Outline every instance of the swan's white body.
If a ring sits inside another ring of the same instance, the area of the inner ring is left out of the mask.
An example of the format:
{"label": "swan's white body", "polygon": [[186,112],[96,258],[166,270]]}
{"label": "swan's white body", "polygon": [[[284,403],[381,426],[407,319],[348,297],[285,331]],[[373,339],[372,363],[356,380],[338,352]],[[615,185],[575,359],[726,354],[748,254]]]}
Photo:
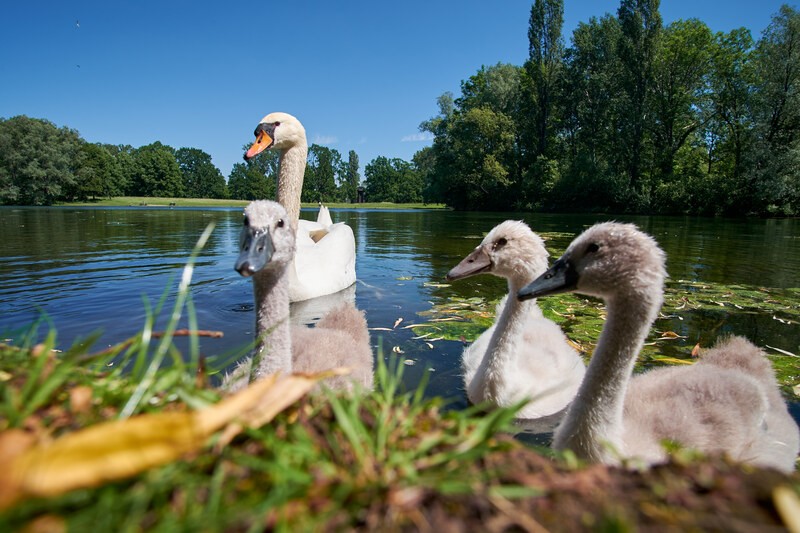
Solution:
{"label": "swan's white body", "polygon": [[622,458],[635,458],[651,464],[664,461],[667,455],[662,442],[670,441],[708,453],[725,453],[736,460],[792,472],[800,446],[800,432],[779,392],[772,368],[764,353],[744,338],[732,337],[720,342],[691,367],[663,368],[630,378],[634,363],[662,303],[665,276],[664,255],[653,239],[629,224],[603,223],[591,227],[573,241],[563,256],[544,274],[519,292],[519,298],[531,298],[571,291],[603,298],[607,305],[607,319],[581,388],[554,435],[554,448],[571,450],[584,459],[597,462],[616,463]]}
{"label": "swan's white body", "polygon": [[356,281],[355,258],[355,242],[352,229],[344,223],[333,224],[327,208],[322,205],[316,222],[299,219],[300,202],[308,149],[305,131],[301,123],[294,116],[284,113],[272,113],[263,118],[256,130],[257,140],[244,157],[248,159],[267,149],[279,150],[280,156],[277,201],[286,208],[289,218],[296,227],[297,235],[295,260],[289,267],[290,301],[296,302],[334,293],[351,286]]}
{"label": "swan's white body", "polygon": [[288,221],[288,214],[280,204],[270,201],[255,201],[245,208],[245,226],[242,231],[240,255],[236,263],[236,270],[245,276],[253,276],[256,310],[256,348],[254,358],[248,359],[226,378],[223,386],[230,391],[245,387],[249,379],[257,379],[273,373],[314,372],[345,366],[351,370],[351,374],[326,379],[325,385],[332,388],[352,389],[354,382],[364,389],[372,389],[374,363],[365,315],[352,305],[344,304],[333,309],[319,320],[313,328],[291,324],[289,318],[289,267],[294,256],[295,231]]}
{"label": "swan's white body", "polygon": [[510,406],[529,399],[516,416],[522,419],[533,419],[545,417],[562,411],[575,396],[585,373],[585,365],[575,350],[570,347],[564,334],[556,324],[544,317],[535,300],[519,301],[516,297],[516,292],[546,270],[548,254],[540,237],[521,221],[506,221],[495,227],[475,250],[448,273],[448,279],[459,279],[481,273],[488,273],[508,279],[509,294],[498,304],[495,323],[464,350],[462,361],[465,387],[469,399],[474,405],[486,402],[499,406]]}

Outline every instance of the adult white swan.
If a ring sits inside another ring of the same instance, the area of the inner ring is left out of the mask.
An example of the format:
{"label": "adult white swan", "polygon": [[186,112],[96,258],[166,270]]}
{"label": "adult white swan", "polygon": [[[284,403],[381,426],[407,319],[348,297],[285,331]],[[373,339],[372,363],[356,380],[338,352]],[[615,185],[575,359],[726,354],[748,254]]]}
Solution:
{"label": "adult white swan", "polygon": [[770,362],[762,351],[742,337],[731,337],[720,342],[692,366],[662,368],[631,378],[633,365],[663,301],[663,285],[666,274],[664,254],[653,239],[630,224],[602,223],[589,228],[572,242],[562,257],[546,272],[518,293],[519,299],[532,298],[571,291],[604,299],[607,306],[607,318],[581,388],[554,436],[554,448],[571,450],[584,459],[613,464],[621,457],[638,458],[648,463],[662,462],[667,456],[662,443],[670,441],[708,453],[725,453],[735,460],[792,472],[800,444],[800,432],[780,394]]}
{"label": "adult white swan", "polygon": [[530,400],[516,413],[519,419],[540,419],[561,412],[575,396],[585,374],[585,365],[576,351],[570,347],[564,334],[556,323],[544,317],[535,300],[518,301],[515,293],[546,270],[548,253],[541,238],[523,222],[510,220],[501,223],[491,230],[476,249],[446,274],[449,280],[461,279],[486,272],[508,280],[508,295],[498,304],[496,322],[465,349],[462,358],[465,386],[468,398],[474,404],[485,402],[500,406],[511,406],[526,399]]}
{"label": "adult white swan", "polygon": [[286,113],[276,112],[264,117],[254,131],[256,140],[243,157],[248,160],[267,149],[278,150],[280,155],[277,200],[287,211],[289,220],[295,227],[297,235],[296,252],[293,264],[289,266],[290,302],[297,302],[337,292],[352,285],[356,281],[355,260],[355,243],[352,229],[344,223],[333,224],[326,208],[322,205],[317,222],[300,220],[300,203],[308,150],[305,129],[297,118]]}

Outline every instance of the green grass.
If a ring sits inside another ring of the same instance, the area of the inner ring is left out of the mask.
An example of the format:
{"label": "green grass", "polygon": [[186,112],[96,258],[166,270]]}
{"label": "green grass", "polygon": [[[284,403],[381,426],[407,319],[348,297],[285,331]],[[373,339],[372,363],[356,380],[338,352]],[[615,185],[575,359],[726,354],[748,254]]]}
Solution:
{"label": "green grass", "polygon": [[[124,207],[128,206],[135,207],[168,207],[172,206],[179,207],[231,207],[246,206],[250,201],[238,200],[215,199],[173,198],[151,197],[113,197],[81,202],[61,203],[57,205],[76,207],[90,206],[113,207]],[[329,208],[358,208],[381,209],[446,209],[445,204],[429,204],[417,203],[399,204],[387,202],[358,204],[342,203],[325,203]],[[317,203],[304,203],[301,207],[317,208]]]}

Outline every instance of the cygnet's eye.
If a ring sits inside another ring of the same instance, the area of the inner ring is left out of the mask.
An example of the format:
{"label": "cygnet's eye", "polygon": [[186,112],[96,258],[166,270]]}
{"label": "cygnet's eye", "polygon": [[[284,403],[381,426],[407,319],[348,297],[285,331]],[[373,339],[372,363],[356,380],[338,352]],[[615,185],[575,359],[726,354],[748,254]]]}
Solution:
{"label": "cygnet's eye", "polygon": [[586,254],[595,253],[599,250],[599,245],[596,243],[592,243],[587,247]]}
{"label": "cygnet's eye", "polygon": [[276,224],[276,227],[280,228],[284,227],[284,221],[283,219],[279,219]]}
{"label": "cygnet's eye", "polygon": [[243,223],[245,227],[249,227],[250,223],[249,221],[249,217],[246,216],[248,215],[244,215]]}
{"label": "cygnet's eye", "polygon": [[497,240],[496,239],[492,247],[492,251],[497,250],[503,247],[507,244],[507,239],[505,238],[501,238]]}

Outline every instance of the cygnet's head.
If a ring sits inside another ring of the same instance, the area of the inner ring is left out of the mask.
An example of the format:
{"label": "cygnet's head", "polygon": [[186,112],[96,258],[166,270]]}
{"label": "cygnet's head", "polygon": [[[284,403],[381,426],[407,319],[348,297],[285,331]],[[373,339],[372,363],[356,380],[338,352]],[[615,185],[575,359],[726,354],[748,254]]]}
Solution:
{"label": "cygnet's head", "polygon": [[295,234],[286,211],[282,205],[273,201],[260,200],[252,202],[244,209],[244,226],[240,234],[240,253],[234,268],[243,276],[248,277],[262,271],[270,271],[283,269],[291,262],[295,252]]}
{"label": "cygnet's head", "polygon": [[557,260],[550,269],[519,292],[519,299],[526,299],[572,291],[609,300],[620,297],[646,300],[661,299],[666,274],[664,253],[653,238],[639,230],[635,225],[612,222],[595,224],[573,240],[562,257]]}
{"label": "cygnet's head", "polygon": [[245,154],[243,159],[248,160],[265,150],[270,149],[282,151],[299,144],[307,144],[304,128],[298,119],[287,113],[275,112],[269,114],[263,118],[254,131],[256,141]]}
{"label": "cygnet's head", "polygon": [[491,230],[476,249],[446,274],[448,280],[456,280],[482,273],[488,273],[525,284],[547,269],[547,260],[549,255],[540,236],[533,232],[524,222],[508,220],[501,223]]}

